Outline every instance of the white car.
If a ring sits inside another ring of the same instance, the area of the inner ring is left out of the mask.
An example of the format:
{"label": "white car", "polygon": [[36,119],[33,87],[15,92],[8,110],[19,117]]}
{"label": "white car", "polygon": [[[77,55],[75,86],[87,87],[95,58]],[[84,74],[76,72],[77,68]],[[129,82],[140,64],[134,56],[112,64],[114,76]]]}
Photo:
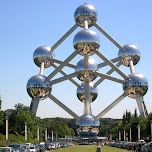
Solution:
{"label": "white car", "polygon": [[31,146],[30,148],[30,152],[37,152],[36,147],[35,146]]}

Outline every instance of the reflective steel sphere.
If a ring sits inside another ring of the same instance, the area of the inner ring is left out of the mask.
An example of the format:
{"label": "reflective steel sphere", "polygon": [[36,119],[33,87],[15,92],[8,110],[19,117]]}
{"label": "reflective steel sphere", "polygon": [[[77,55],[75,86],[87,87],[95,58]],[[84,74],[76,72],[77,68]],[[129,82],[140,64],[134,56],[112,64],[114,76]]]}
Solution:
{"label": "reflective steel sphere", "polygon": [[77,78],[82,81],[85,82],[87,80],[90,82],[96,79],[97,76],[95,76],[95,71],[99,70],[98,69],[98,66],[95,61],[94,59],[90,58],[89,57],[88,64],[88,69],[85,68],[84,63],[84,59],[80,60],[77,64],[76,67],[76,71],[79,71],[79,74]]}
{"label": "reflective steel sphere", "polygon": [[91,114],[87,115],[88,114],[85,114],[80,117],[80,121],[76,121],[76,124],[80,126],[99,126],[100,124],[99,120],[97,121],[94,120],[95,116]]}
{"label": "reflective steel sphere", "polygon": [[41,67],[41,62],[44,61],[45,62],[44,67],[46,68],[50,67],[52,62],[51,59],[54,58],[54,52],[52,52],[50,47],[46,46],[41,46],[39,47],[34,51],[33,56],[34,63],[39,67]]}
{"label": "reflective steel sphere", "polygon": [[75,49],[76,50],[80,53],[78,54],[85,56],[83,55],[87,55],[90,56],[94,54],[94,51],[99,49],[100,45],[100,40],[96,32],[93,31],[89,29],[84,29],[80,31],[75,35],[73,42],[73,45]]}
{"label": "reflective steel sphere", "polygon": [[41,75],[34,75],[36,76],[32,76],[28,81],[26,86],[27,90],[28,93],[31,98],[40,98],[38,99],[42,100],[48,97],[48,96],[51,92],[52,89],[49,83],[50,82],[45,82],[46,78],[45,76]]}
{"label": "reflective steel sphere", "polygon": [[127,79],[123,85],[123,89],[125,93],[126,92],[128,95],[128,97],[133,98],[134,98],[134,99],[140,95],[141,96],[143,96],[147,93],[148,89],[148,82],[146,78],[145,78],[143,74],[133,73],[132,73],[128,75],[131,80],[130,81],[128,80]]}
{"label": "reflective steel sphere", "polygon": [[75,22],[79,24],[79,26],[83,27],[83,22],[85,18],[88,20],[88,25],[89,27],[93,26],[93,24],[97,21],[97,17],[98,15],[96,9],[95,10],[94,6],[90,5],[85,3],[85,4],[82,5],[77,8],[74,14]]}
{"label": "reflective steel sphere", "polygon": [[122,57],[121,63],[125,66],[127,66],[128,68],[129,64],[129,59],[131,58],[133,62],[134,66],[135,65],[139,62],[140,58],[140,52],[138,48],[136,48],[138,47],[132,44],[126,44],[128,45],[124,45],[123,47],[125,50],[125,52],[122,51],[124,50],[119,50],[118,55],[120,57]]}
{"label": "reflective steel sphere", "polygon": [[[92,102],[96,99],[98,95],[98,91],[96,87],[93,86],[93,83],[90,82],[89,85],[90,98],[90,102]],[[77,88],[77,96],[80,101],[84,103],[85,101],[85,83],[82,83],[81,86],[83,88]]]}

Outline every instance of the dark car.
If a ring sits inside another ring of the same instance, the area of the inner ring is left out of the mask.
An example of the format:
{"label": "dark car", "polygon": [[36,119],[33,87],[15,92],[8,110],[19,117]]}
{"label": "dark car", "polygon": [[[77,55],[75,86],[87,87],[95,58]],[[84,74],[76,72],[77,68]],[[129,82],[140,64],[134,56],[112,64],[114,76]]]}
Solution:
{"label": "dark car", "polygon": [[8,144],[10,145],[8,146],[13,148],[15,152],[25,152],[24,148],[23,148],[22,144]]}

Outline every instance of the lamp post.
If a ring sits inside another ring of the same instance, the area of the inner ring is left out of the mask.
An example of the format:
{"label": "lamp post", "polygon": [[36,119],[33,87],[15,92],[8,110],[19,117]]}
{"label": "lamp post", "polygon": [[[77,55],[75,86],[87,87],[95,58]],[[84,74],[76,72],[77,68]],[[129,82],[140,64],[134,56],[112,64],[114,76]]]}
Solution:
{"label": "lamp post", "polygon": [[57,131],[56,133],[56,143],[57,141]]}
{"label": "lamp post", "polygon": [[45,128],[45,141],[47,144],[47,128]]}
{"label": "lamp post", "polygon": [[121,141],[121,131],[119,131],[119,141]]}
{"label": "lamp post", "polygon": [[37,128],[37,140],[39,144],[39,125]]}
{"label": "lamp post", "polygon": [[138,142],[140,139],[140,124],[138,124]]}
{"label": "lamp post", "polygon": [[126,141],[126,133],[124,128],[124,141]]}
{"label": "lamp post", "polygon": [[53,142],[53,129],[52,131],[52,144]]}
{"label": "lamp post", "polygon": [[34,145],[35,143],[35,128],[36,122],[34,122]]}
{"label": "lamp post", "polygon": [[25,144],[27,141],[27,122],[25,122]]}
{"label": "lamp post", "polygon": [[7,114],[5,118],[6,120],[6,145],[8,148],[8,118]]}
{"label": "lamp post", "polygon": [[132,140],[131,129],[131,127],[129,127],[130,131],[130,143]]}

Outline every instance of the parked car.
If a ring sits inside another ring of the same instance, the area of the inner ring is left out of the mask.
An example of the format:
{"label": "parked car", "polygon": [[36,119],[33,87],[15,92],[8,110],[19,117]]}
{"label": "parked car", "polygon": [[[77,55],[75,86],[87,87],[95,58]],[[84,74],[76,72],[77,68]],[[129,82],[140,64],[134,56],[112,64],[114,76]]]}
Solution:
{"label": "parked car", "polygon": [[25,152],[22,146],[22,144],[8,144],[10,145],[8,146],[13,148],[15,152]]}
{"label": "parked car", "polygon": [[51,146],[54,151],[56,148],[56,147],[55,143],[51,143]]}
{"label": "parked car", "polygon": [[140,142],[142,143],[137,143],[136,146],[136,152],[141,152],[141,147],[147,142]]}
{"label": "parked car", "polygon": [[147,144],[144,144],[141,148],[141,152],[147,152]]}
{"label": "parked car", "polygon": [[0,147],[0,152],[14,152],[14,149],[11,147]]}
{"label": "parked car", "polygon": [[39,145],[39,151],[41,152],[45,152],[45,147],[43,145]]}
{"label": "parked car", "polygon": [[132,150],[133,146],[134,146],[135,142],[129,142],[127,146],[127,150]]}
{"label": "parked car", "polygon": [[146,148],[146,152],[152,152],[152,142],[148,143]]}
{"label": "parked car", "polygon": [[30,152],[37,152],[36,147],[35,146],[31,146],[30,148]]}
{"label": "parked car", "polygon": [[45,143],[45,149],[47,150],[51,150],[52,148],[51,143]]}
{"label": "parked car", "polygon": [[30,149],[28,145],[22,145],[23,148],[25,152],[30,152]]}

